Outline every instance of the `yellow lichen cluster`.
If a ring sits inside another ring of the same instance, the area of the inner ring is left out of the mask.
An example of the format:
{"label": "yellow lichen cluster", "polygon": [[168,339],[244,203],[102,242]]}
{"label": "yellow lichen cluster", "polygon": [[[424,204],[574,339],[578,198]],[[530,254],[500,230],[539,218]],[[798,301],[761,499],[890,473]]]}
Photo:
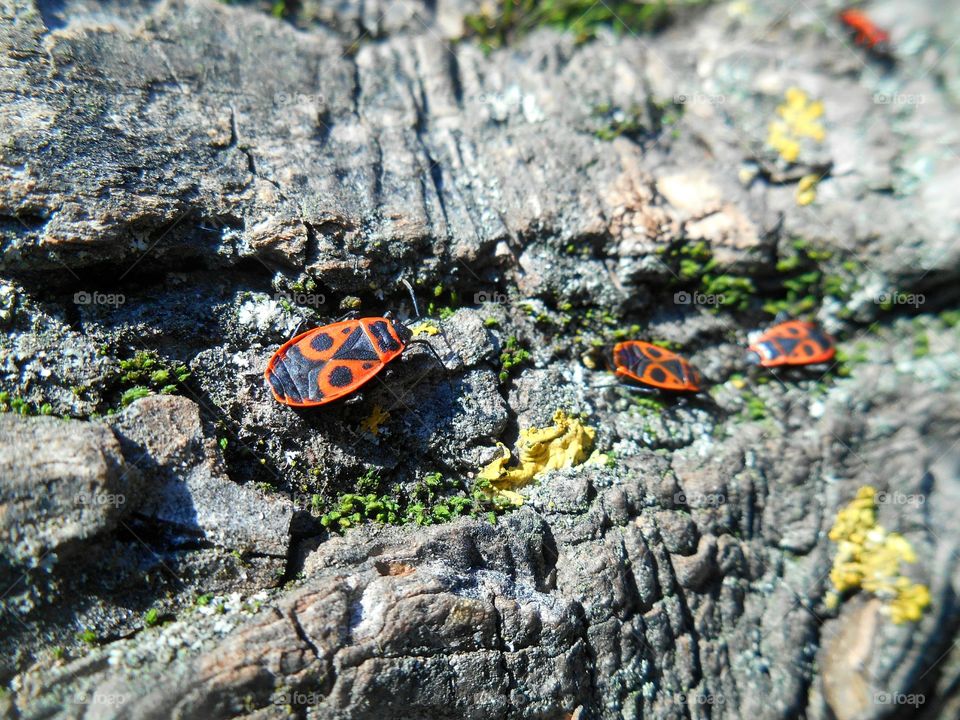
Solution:
{"label": "yellow lichen cluster", "polygon": [[423,335],[434,336],[439,333],[439,328],[428,322],[423,322],[411,328],[413,336],[418,337]]}
{"label": "yellow lichen cluster", "polygon": [[825,130],[820,120],[824,109],[821,101],[811,101],[807,94],[799,88],[791,87],[785,92],[785,102],[776,108],[779,119],[770,122],[767,144],[775,149],[785,161],[793,163],[799,159],[802,139],[807,138],[819,143],[825,139]]}
{"label": "yellow lichen cluster", "polygon": [[[912,582],[901,574],[901,563],[915,563],[917,557],[911,545],[903,536],[888,531],[877,523],[876,512],[875,488],[869,486],[861,487],[855,499],[838,512],[834,525],[828,536],[839,547],[829,576],[837,593],[843,593],[862,589],[885,601],[885,610],[896,624],[920,619],[924,610],[930,603],[929,589],[924,585]],[[827,599],[828,605],[835,606],[839,601],[839,594],[831,594]]]}
{"label": "yellow lichen cluster", "polygon": [[512,458],[511,450],[498,442],[501,454],[478,473],[478,479],[488,481],[493,492],[517,505],[522,504],[522,497],[514,490],[532,481],[540,474],[548,470],[572,467],[588,460],[602,462],[606,457],[598,453],[590,454],[596,433],[595,429],[586,425],[578,418],[569,416],[562,410],[557,410],[553,417],[553,425],[541,428],[529,428],[521,430],[516,450],[517,464],[508,468]]}
{"label": "yellow lichen cluster", "polygon": [[389,420],[390,416],[389,411],[386,411],[378,404],[373,407],[371,414],[361,422],[361,429],[370,433],[374,436],[377,436],[381,425]]}
{"label": "yellow lichen cluster", "polygon": [[798,182],[796,193],[796,201],[798,205],[803,206],[811,204],[816,198],[816,187],[822,176],[815,174],[809,174],[802,177]]}

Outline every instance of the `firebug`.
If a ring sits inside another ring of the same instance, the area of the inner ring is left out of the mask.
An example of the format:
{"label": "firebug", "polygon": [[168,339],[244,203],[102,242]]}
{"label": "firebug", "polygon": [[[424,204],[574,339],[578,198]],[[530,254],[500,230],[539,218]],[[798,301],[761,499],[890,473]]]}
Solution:
{"label": "firebug", "polygon": [[799,320],[788,320],[775,325],[762,333],[748,345],[748,349],[758,358],[759,364],[764,367],[795,366],[816,364],[826,362],[834,358],[836,351],[833,339],[813,323]]}
{"label": "firebug", "polygon": [[876,25],[863,10],[851,8],[840,12],[838,16],[841,22],[849,28],[854,34],[854,40],[856,44],[871,50],[882,52],[886,50],[889,44],[890,37],[888,33]]}
{"label": "firebug", "polygon": [[[398,357],[413,343],[425,344],[437,356],[430,344],[420,340],[411,340],[413,332],[404,324],[387,313],[383,316],[349,319],[317,327],[297,335],[282,345],[269,360],[264,375],[267,384],[276,400],[291,407],[309,407],[323,405],[347,396],[371,380],[390,362]],[[414,309],[419,315],[414,298]]]}
{"label": "firebug", "polygon": [[627,341],[617,343],[613,350],[614,372],[618,377],[626,378],[650,387],[666,390],[685,392],[698,392],[701,388],[701,374],[687,360],[669,350],[644,341]]}

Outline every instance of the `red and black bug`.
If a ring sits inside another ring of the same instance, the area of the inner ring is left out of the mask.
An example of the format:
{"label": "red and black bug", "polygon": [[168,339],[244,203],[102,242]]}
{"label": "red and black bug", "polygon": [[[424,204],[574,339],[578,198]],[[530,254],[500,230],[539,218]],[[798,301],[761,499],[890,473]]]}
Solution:
{"label": "red and black bug", "polygon": [[687,360],[669,350],[644,341],[626,341],[617,343],[613,350],[613,357],[615,373],[618,377],[626,378],[650,387],[666,390],[685,392],[698,392],[701,388],[701,374]]}
{"label": "red and black bug", "polygon": [[762,333],[748,345],[748,349],[759,358],[759,364],[764,367],[792,366],[816,364],[831,360],[835,355],[836,351],[833,339],[813,323],[797,320],[788,320],[774,326]]}
{"label": "red and black bug", "polygon": [[[309,330],[294,337],[282,345],[268,361],[264,374],[267,385],[278,402],[294,407],[309,407],[327,404],[352,393],[377,375],[388,363],[401,355],[411,344],[418,343],[426,345],[443,367],[443,363],[428,342],[421,340],[411,340],[413,332],[404,324],[387,313],[383,316],[343,320]],[[410,292],[417,318],[419,313],[410,284],[404,281]]]}
{"label": "red and black bug", "polygon": [[838,19],[854,33],[854,42],[858,45],[877,52],[884,52],[888,49],[890,37],[886,31],[878,27],[862,10],[851,8],[839,12]]}
{"label": "red and black bug", "polygon": [[282,345],[269,360],[265,372],[265,379],[276,401],[295,407],[308,407],[326,404],[349,394],[370,380],[388,363],[403,353],[413,334],[404,324],[388,316],[345,320],[312,329],[298,335]]}

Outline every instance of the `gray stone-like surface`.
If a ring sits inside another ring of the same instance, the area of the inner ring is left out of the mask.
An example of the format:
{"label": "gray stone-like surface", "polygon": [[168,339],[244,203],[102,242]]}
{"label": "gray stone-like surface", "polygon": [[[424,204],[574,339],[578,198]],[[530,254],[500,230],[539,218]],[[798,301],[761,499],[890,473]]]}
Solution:
{"label": "gray stone-like surface", "polygon": [[252,488],[239,486],[228,479],[221,460],[214,449],[214,440],[203,435],[198,404],[186,398],[161,395],[140,399],[115,420],[113,427],[124,445],[126,456],[143,467],[144,489],[137,501],[136,510],[144,517],[188,533],[197,533],[207,541],[233,550],[285,557],[289,546],[289,536],[293,507],[287,499],[265,496]]}
{"label": "gray stone-like surface", "polygon": [[94,423],[77,424],[50,417],[23,419],[11,414],[0,414],[0,517],[4,541],[2,551],[4,561],[14,566],[35,566],[49,554],[78,547],[81,542],[113,528],[118,518],[124,514],[127,501],[134,502],[138,494],[140,476],[136,468],[126,464],[117,439],[106,426]]}
{"label": "gray stone-like surface", "polygon": [[[831,3],[717,3],[691,8],[658,34],[600,32],[590,42],[544,27],[489,53],[464,32],[463,15],[482,9],[474,2],[298,2],[287,22],[269,17],[260,3],[7,0],[0,16],[0,406],[74,419],[0,417],[4,494],[5,559],[13,573],[0,599],[1,712],[19,717],[602,718],[937,718],[957,715],[957,535],[960,345],[955,318],[960,204],[956,203],[958,14],[932,2],[872,2],[870,10],[894,35],[888,64],[846,41]],[[482,516],[433,527],[361,525],[338,537],[315,517],[365,480],[402,495],[433,472],[468,487],[477,470],[525,427],[546,424],[558,408],[584,416],[608,462],[547,473],[493,526]],[[274,403],[262,381],[267,358],[300,327],[320,325],[354,307],[363,315],[415,316],[403,279],[409,280],[434,335],[419,334],[442,359],[415,345],[347,402],[301,412]],[[907,537],[918,555],[909,576],[929,586],[933,602],[919,623],[894,626],[865,593],[832,610],[824,603],[835,546],[826,537],[837,511],[868,483],[885,493],[880,522]],[[796,242],[821,255],[799,301],[837,337],[843,361],[831,370],[771,374],[743,365],[748,333],[771,322],[764,303],[783,299]],[[626,336],[672,342],[703,371],[708,392],[699,398],[635,397],[613,381],[604,348]],[[788,166],[765,145],[769,123],[791,85],[824,102],[825,138]],[[741,306],[703,307],[681,262],[713,257],[709,273],[752,282]],[[191,377],[126,406],[133,384],[122,364],[146,349]],[[123,507],[75,507],[75,492],[123,486]],[[797,204],[797,180],[823,173],[812,205]],[[876,694],[924,695],[921,707],[887,705]],[[520,346],[531,355],[508,369],[502,353]],[[610,140],[611,117],[637,124]],[[61,447],[78,460],[64,469]]]}

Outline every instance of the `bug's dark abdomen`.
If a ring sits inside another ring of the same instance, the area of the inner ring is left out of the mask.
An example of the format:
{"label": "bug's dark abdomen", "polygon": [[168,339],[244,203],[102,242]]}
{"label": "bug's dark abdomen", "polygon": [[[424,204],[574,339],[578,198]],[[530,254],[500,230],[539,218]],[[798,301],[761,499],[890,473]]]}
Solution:
{"label": "bug's dark abdomen", "polygon": [[319,387],[317,377],[322,365],[318,367],[306,360],[297,346],[291,346],[283,356],[277,359],[267,380],[278,395],[286,397],[294,402],[301,402],[305,399],[316,401],[323,399],[323,394]]}
{"label": "bug's dark abdomen", "polygon": [[635,346],[628,346],[620,350],[617,362],[632,372],[640,375],[650,362]]}

